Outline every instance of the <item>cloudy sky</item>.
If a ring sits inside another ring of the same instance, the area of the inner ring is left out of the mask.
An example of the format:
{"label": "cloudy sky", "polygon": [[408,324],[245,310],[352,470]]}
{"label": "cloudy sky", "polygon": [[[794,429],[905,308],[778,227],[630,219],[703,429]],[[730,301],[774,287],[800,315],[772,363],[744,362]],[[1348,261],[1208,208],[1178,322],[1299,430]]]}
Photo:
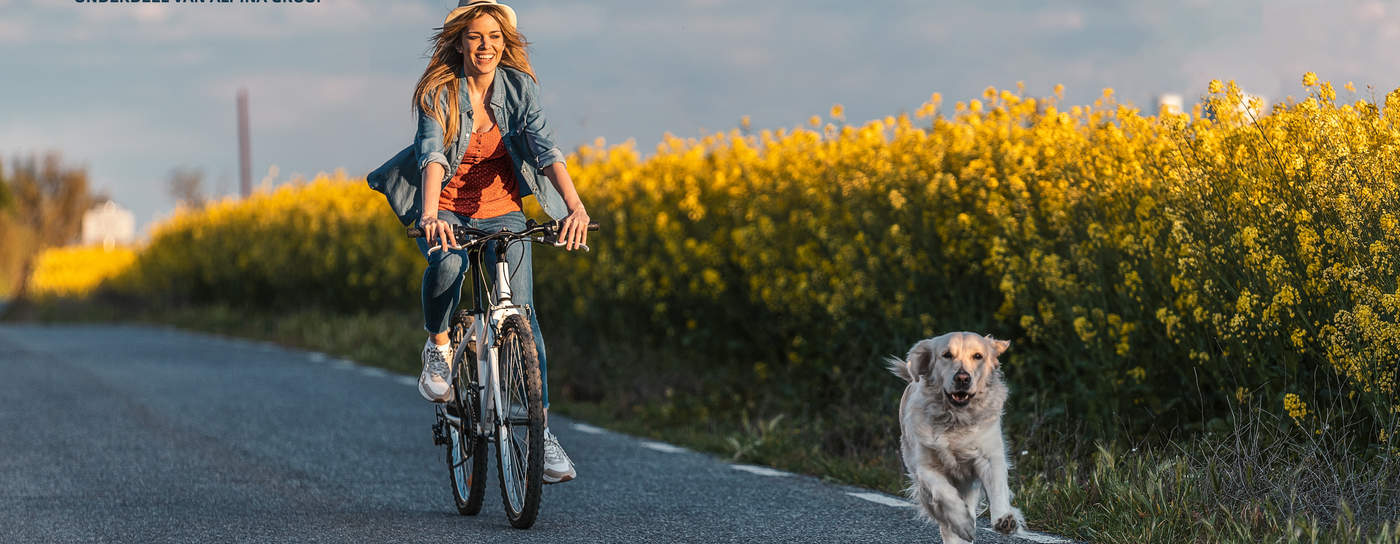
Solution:
{"label": "cloudy sky", "polygon": [[[1010,87],[1023,80],[1030,95],[1045,95],[1061,82],[1071,103],[1086,103],[1111,86],[1122,99],[1144,105],[1165,91],[1198,98],[1211,78],[1236,79],[1245,89],[1275,101],[1303,93],[1298,81],[1305,70],[1382,95],[1400,82],[1400,5],[1376,1],[1328,0],[1027,1],[873,0],[514,0],[523,32],[533,43],[532,56],[558,142],[566,150],[601,137],[611,144],[631,140],[648,153],[666,132],[688,137],[733,127],[747,114],[756,128],[792,127],[840,102],[853,123],[916,109],[935,91],[951,101],[977,96],[986,86]],[[238,182],[234,96],[240,86],[250,93],[254,183],[266,177],[278,182],[340,168],[359,177],[411,141],[414,124],[409,110],[412,87],[424,68],[427,38],[456,0],[322,0],[310,4],[238,3],[99,3],[70,0],[0,0],[0,157],[58,150],[70,164],[86,166],[96,187],[134,211],[143,225],[173,208],[166,181],[176,166],[202,169],[212,193],[234,193]]]}

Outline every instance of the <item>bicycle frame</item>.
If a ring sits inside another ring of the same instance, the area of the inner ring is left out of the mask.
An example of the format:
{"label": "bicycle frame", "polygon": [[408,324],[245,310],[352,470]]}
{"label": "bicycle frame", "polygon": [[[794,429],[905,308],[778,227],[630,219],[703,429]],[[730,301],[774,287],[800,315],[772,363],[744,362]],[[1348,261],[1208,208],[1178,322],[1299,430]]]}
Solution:
{"label": "bicycle frame", "polygon": [[[530,309],[528,305],[513,305],[509,269],[506,253],[509,243],[501,241],[496,246],[494,298],[487,299],[482,257],[483,248],[474,248],[468,251],[468,260],[472,278],[474,306],[468,313],[476,318],[462,342],[457,346],[452,358],[457,361],[469,341],[476,341],[479,387],[488,390],[489,394],[478,395],[480,418],[473,422],[476,434],[492,441],[505,431],[504,418],[495,408],[503,405],[499,384],[501,379],[499,357],[495,344],[498,330],[502,321],[512,315],[521,315],[528,321]],[[483,425],[488,416],[491,420],[491,432]],[[488,302],[487,308],[482,307],[483,299]],[[454,368],[454,372],[460,372],[461,368]]]}

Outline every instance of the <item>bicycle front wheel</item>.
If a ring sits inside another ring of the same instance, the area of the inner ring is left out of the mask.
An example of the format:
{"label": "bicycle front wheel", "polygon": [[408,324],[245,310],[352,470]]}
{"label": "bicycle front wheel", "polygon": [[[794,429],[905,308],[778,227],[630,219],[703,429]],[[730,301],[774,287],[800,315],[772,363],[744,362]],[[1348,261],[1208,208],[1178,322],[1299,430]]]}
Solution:
{"label": "bicycle front wheel", "polygon": [[522,315],[512,315],[503,320],[498,338],[499,367],[502,372],[498,384],[503,405],[497,408],[502,421],[497,430],[497,466],[505,511],[512,526],[523,529],[531,527],[537,517],[542,493],[544,425],[541,376],[531,328]]}

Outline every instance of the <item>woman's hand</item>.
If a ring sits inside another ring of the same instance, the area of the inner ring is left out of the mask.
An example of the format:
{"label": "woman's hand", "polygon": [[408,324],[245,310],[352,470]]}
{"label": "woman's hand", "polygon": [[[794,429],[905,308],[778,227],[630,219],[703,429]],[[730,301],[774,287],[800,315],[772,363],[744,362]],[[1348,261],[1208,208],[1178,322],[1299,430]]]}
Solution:
{"label": "woman's hand", "polygon": [[430,250],[433,247],[435,238],[440,241],[439,245],[441,249],[445,251],[449,249],[461,249],[457,242],[451,224],[437,217],[424,217],[420,219],[420,224],[422,228]]}
{"label": "woman's hand", "polygon": [[586,244],[587,233],[590,218],[581,204],[572,208],[569,215],[564,220],[558,238],[559,242],[568,250],[573,250]]}

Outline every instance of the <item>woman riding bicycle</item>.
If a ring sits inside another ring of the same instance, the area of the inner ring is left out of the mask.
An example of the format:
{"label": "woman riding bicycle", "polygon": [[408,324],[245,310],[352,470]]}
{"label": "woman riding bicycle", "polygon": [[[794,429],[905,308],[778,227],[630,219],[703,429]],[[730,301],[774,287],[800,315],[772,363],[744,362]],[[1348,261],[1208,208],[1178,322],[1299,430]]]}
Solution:
{"label": "woman riding bicycle", "polygon": [[[463,225],[487,231],[524,229],[526,220],[521,207],[523,197],[534,194],[545,213],[564,223],[558,238],[569,251],[585,244],[589,218],[566,169],[563,154],[554,146],[539,100],[538,86],[525,49],[529,45],[518,31],[515,11],[493,0],[460,0],[433,38],[433,54],[415,89],[413,104],[419,121],[414,143],[422,182],[422,217],[418,220],[426,235],[417,242],[428,263],[422,281],[422,301],[426,330],[430,335],[422,351],[423,368],[418,389],[431,402],[446,402],[452,398],[448,318],[459,302],[462,283],[469,264],[450,226]],[[538,357],[546,419],[544,483],[559,483],[576,477],[575,468],[547,426],[548,395],[545,348],[536,312],[528,312]],[[511,244],[506,255],[513,275],[509,280],[515,304],[533,305],[531,244]]]}

